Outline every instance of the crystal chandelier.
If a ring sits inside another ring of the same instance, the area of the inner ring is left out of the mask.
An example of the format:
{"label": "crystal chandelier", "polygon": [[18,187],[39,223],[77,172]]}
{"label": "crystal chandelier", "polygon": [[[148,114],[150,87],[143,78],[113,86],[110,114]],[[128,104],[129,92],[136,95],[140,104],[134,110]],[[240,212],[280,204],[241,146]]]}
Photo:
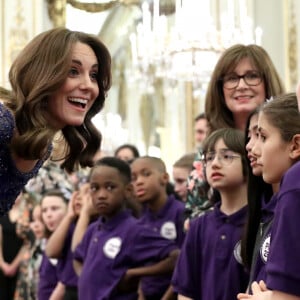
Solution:
{"label": "crystal chandelier", "polygon": [[[208,82],[210,75],[219,56],[225,49],[232,45],[237,43],[248,44],[260,44],[262,32],[258,27],[254,32],[252,19],[247,15],[247,9],[246,0],[241,0],[237,1],[233,0],[221,1],[224,9],[220,12],[220,0],[177,0],[173,4],[175,13],[167,16],[160,11],[162,0],[153,0],[153,3],[144,2],[142,6],[142,19],[136,27],[136,32],[130,36],[131,44],[133,66],[137,72],[137,77],[162,77],[180,81]],[[211,7],[213,3],[219,9],[213,18],[211,14]]]}

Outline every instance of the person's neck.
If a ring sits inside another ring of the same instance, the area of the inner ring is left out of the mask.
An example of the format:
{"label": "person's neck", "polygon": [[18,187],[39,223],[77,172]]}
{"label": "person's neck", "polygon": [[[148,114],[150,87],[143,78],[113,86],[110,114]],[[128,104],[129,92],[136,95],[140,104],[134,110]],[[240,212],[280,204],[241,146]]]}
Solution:
{"label": "person's neck", "polygon": [[234,120],[235,128],[240,130],[244,132],[246,127],[247,120],[249,115],[249,113],[240,113],[234,116]]}
{"label": "person's neck", "polygon": [[159,197],[151,199],[147,204],[147,205],[150,210],[151,211],[155,213],[157,212],[166,204],[168,196],[166,195],[168,194],[161,194],[163,195],[159,195]]}
{"label": "person's neck", "polygon": [[119,214],[122,212],[123,212],[127,209],[123,206],[122,206],[111,214],[107,215],[102,215],[100,216],[104,224],[105,223],[106,223],[117,216]]}
{"label": "person's neck", "polygon": [[233,214],[238,211],[247,204],[247,184],[245,183],[240,186],[236,187],[231,187],[227,189],[221,190],[219,190],[221,198],[221,205],[220,210],[227,215],[229,215]]}
{"label": "person's neck", "polygon": [[272,184],[272,189],[274,194],[278,192],[280,187],[280,183],[281,182]]}

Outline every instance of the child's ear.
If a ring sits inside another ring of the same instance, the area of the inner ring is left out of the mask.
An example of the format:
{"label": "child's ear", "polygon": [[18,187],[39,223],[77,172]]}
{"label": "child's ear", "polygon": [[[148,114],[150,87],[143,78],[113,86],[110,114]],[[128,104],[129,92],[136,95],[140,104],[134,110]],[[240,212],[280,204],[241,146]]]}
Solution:
{"label": "child's ear", "polygon": [[295,159],[299,159],[300,157],[300,134],[295,134],[293,137],[291,145],[290,157],[295,160]]}
{"label": "child's ear", "polygon": [[162,173],[161,178],[161,184],[166,185],[169,181],[169,174],[165,172],[166,173]]}
{"label": "child's ear", "polygon": [[126,199],[132,198],[133,192],[133,185],[130,183],[126,185],[125,192]]}

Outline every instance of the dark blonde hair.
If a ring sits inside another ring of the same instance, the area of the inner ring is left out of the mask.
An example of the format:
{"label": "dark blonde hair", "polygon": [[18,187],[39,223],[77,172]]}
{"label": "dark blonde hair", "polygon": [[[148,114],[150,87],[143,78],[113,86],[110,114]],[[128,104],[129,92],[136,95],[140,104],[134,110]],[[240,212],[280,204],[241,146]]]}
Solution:
{"label": "dark blonde hair", "polygon": [[56,130],[48,126],[44,112],[47,108],[48,99],[64,84],[70,70],[72,49],[75,43],[79,42],[88,45],[93,49],[99,64],[99,68],[97,81],[99,86],[99,94],[86,116],[83,124],[79,126],[67,126],[61,130],[67,145],[67,156],[62,166],[68,171],[72,171],[78,163],[82,166],[91,166],[93,156],[100,147],[101,135],[91,121],[92,117],[98,113],[103,107],[106,95],[111,85],[111,57],[105,45],[95,36],[81,32],[72,31],[65,28],[56,28],[42,33],[34,38],[20,53],[10,69],[9,76],[12,92],[1,88],[0,95],[12,112],[14,116],[19,135],[12,138],[11,147],[22,159],[40,159],[44,157],[45,151],[53,139]]}
{"label": "dark blonde hair", "polygon": [[173,167],[183,168],[191,171],[193,168],[193,163],[195,159],[196,155],[196,153],[188,153],[179,158],[173,165]]}
{"label": "dark blonde hair", "polygon": [[279,129],[281,136],[284,142],[289,142],[293,139],[294,135],[300,133],[300,116],[298,108],[296,93],[288,93],[276,97],[271,101],[264,104],[261,109],[259,113],[264,115],[270,123],[273,126]]}
{"label": "dark blonde hair", "polygon": [[227,49],[222,55],[216,65],[212,74],[206,95],[205,106],[205,113],[208,120],[211,132],[219,128],[228,127],[234,128],[235,126],[232,113],[226,105],[223,90],[222,78],[227,74],[233,71],[241,60],[245,58],[249,58],[251,63],[262,76],[265,87],[266,98],[284,93],[284,86],[268,53],[261,47],[257,45],[245,45],[237,44]]}

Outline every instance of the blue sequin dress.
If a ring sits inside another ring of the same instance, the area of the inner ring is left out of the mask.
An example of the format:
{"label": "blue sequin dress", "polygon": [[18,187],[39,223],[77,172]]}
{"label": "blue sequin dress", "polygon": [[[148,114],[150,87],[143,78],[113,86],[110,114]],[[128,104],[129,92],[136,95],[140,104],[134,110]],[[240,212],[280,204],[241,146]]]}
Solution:
{"label": "blue sequin dress", "polygon": [[4,215],[13,205],[15,200],[26,184],[30,178],[35,177],[38,171],[43,164],[45,160],[49,157],[52,147],[50,146],[47,153],[43,159],[38,161],[33,170],[25,173],[18,170],[12,158],[10,153],[9,144],[12,138],[15,125],[14,118],[10,111],[0,102],[0,216]]}

